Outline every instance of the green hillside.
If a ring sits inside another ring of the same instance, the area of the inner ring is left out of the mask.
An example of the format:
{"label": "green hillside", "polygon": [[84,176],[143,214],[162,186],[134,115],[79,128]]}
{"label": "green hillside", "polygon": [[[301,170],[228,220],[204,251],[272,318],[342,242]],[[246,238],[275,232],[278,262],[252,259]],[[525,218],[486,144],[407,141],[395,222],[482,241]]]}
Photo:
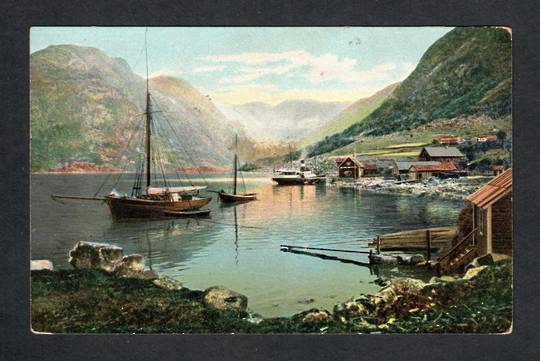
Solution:
{"label": "green hillside", "polygon": [[340,133],[330,136],[310,147],[309,152],[310,156],[326,153],[354,142],[366,135],[375,136],[412,130],[439,119],[448,119],[478,115],[484,115],[494,118],[500,118],[511,114],[511,38],[509,33],[503,29],[488,27],[465,27],[454,29],[437,41],[425,52],[414,72],[394,90],[391,96],[384,101],[382,105],[361,121],[356,123]]}
{"label": "green hillside", "polygon": [[360,99],[348,107],[327,123],[321,128],[315,130],[307,135],[302,141],[301,146],[307,146],[323,139],[327,136],[343,131],[352,125],[362,120],[380,106],[399,84],[400,83],[395,83],[386,87],[369,97]]}

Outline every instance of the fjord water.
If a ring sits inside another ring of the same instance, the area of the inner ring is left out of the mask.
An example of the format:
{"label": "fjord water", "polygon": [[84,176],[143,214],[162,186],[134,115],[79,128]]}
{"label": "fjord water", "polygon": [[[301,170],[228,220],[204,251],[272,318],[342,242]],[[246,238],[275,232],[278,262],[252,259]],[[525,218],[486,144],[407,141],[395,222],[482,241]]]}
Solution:
{"label": "fjord water", "polygon": [[[175,219],[171,220],[114,222],[105,204],[99,201],[51,200],[52,193],[92,196],[108,176],[104,174],[54,175],[31,175],[31,259],[51,259],[57,268],[72,268],[68,263],[68,251],[79,241],[105,241],[122,247],[125,254],[138,253],[144,256],[146,265],[160,275],[170,277],[193,289],[203,289],[215,285],[222,285],[248,296],[250,309],[265,316],[289,316],[296,312],[314,307],[331,309],[335,304],[363,293],[376,292],[380,287],[373,283],[379,274],[372,269],[348,263],[280,251],[280,244],[359,250],[367,250],[367,239],[379,234],[431,226],[455,225],[462,203],[458,202],[342,190],[332,186],[276,186],[265,176],[250,175],[245,178],[247,189],[258,193],[259,201],[236,205],[219,205],[214,193],[203,193],[215,199],[208,205],[212,210],[211,218],[198,220]],[[204,179],[193,179],[194,184],[208,184],[211,190],[228,189],[231,180],[222,175],[209,175]],[[350,260],[367,262],[367,256],[361,254],[320,252]],[[129,178],[122,177],[115,189],[127,191],[132,183]],[[386,270],[385,277],[402,275],[397,268]],[[110,190],[110,185],[103,188],[103,194]]]}

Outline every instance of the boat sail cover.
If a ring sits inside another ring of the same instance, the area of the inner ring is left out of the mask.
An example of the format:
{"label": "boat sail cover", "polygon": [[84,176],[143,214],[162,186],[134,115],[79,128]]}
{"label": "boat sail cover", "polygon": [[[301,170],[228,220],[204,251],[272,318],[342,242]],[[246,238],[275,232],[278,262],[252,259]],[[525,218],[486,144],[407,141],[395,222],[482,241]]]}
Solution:
{"label": "boat sail cover", "polygon": [[173,193],[181,193],[192,192],[205,189],[208,188],[205,186],[178,186],[174,187],[148,187],[147,190],[147,194],[151,195],[152,194],[162,194],[166,192]]}

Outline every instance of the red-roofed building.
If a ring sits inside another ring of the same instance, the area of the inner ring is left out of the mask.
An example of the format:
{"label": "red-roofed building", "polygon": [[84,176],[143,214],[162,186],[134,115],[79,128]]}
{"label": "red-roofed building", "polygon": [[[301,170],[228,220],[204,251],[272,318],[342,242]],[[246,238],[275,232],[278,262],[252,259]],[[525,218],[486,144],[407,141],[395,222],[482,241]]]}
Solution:
{"label": "red-roofed building", "polygon": [[453,144],[451,145],[459,144],[461,141],[460,137],[451,135],[449,136],[445,136],[433,139],[432,143],[437,144],[449,144],[447,145]]}
{"label": "red-roofed building", "polygon": [[421,180],[429,178],[433,176],[446,176],[450,173],[454,173],[458,171],[458,170],[454,163],[448,162],[442,162],[437,165],[424,165],[419,162],[410,166],[409,171],[410,179],[417,180]]}
{"label": "red-roofed building", "polygon": [[484,134],[486,135],[481,135],[476,137],[477,142],[493,142],[497,141],[497,137],[495,135],[491,134]]}

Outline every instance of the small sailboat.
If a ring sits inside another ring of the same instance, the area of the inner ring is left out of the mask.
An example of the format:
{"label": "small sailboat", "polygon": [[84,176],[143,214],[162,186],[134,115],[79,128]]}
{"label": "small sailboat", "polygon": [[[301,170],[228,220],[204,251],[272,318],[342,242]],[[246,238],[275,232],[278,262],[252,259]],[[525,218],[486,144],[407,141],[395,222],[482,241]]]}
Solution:
{"label": "small sailboat", "polygon": [[239,163],[237,153],[237,148],[238,142],[237,135],[235,135],[235,148],[233,164],[233,170],[234,174],[233,178],[232,193],[227,193],[223,190],[218,193],[219,198],[221,202],[225,203],[244,202],[252,201],[257,199],[257,193],[237,193],[238,169],[238,165]]}

